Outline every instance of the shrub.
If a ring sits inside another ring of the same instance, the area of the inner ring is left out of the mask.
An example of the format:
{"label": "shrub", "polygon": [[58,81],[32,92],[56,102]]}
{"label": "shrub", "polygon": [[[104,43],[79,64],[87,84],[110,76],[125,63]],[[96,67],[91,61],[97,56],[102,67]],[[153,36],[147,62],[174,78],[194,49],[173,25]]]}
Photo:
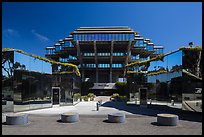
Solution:
{"label": "shrub", "polygon": [[84,98],[84,96],[81,96],[80,99],[81,102]]}
{"label": "shrub", "polygon": [[84,96],[84,101],[88,101],[88,96]]}
{"label": "shrub", "polygon": [[73,99],[76,100],[80,99],[81,98],[81,94],[80,93],[76,93],[73,95]]}
{"label": "shrub", "polygon": [[119,97],[119,94],[118,93],[114,93],[111,97],[115,99]]}
{"label": "shrub", "polygon": [[87,96],[89,98],[91,99],[89,100],[92,100],[97,96],[93,93],[89,93]]}

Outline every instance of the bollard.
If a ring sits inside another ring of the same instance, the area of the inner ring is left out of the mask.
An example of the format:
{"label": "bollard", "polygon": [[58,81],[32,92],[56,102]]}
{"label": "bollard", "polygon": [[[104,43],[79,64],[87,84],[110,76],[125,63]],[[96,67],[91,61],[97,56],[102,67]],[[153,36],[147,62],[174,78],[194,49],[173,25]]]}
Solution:
{"label": "bollard", "polygon": [[99,111],[99,103],[96,103],[97,111]]}
{"label": "bollard", "polygon": [[150,106],[152,103],[152,99],[150,99]]}
{"label": "bollard", "polygon": [[174,106],[174,100],[171,100],[171,106]]}

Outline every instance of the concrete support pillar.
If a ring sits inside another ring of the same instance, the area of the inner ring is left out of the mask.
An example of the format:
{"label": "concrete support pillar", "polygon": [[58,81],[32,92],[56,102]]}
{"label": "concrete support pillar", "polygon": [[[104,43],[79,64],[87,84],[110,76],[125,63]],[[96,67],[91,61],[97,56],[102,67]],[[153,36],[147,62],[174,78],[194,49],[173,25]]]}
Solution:
{"label": "concrete support pillar", "polygon": [[98,83],[98,67],[96,70],[96,83]]}
{"label": "concrete support pillar", "polygon": [[[80,66],[81,66],[80,70],[83,70],[83,63],[80,49],[79,43],[78,39],[76,43],[77,53],[79,58]],[[82,75],[82,80],[84,80],[83,76],[83,72]]]}
{"label": "concrete support pillar", "polygon": [[[129,55],[132,45],[132,41],[130,40],[128,44],[127,51],[126,50],[127,55],[126,53],[125,65],[127,65],[129,61],[130,53]],[[125,68],[124,72],[123,76],[124,75],[125,78],[125,74],[127,70],[127,68]]]}
{"label": "concrete support pillar", "polygon": [[94,49],[95,57],[96,71],[96,83],[98,83],[98,65],[97,54],[96,41],[94,41]]}
{"label": "concrete support pillar", "polygon": [[83,68],[82,71],[82,76],[81,74],[82,78],[82,81],[86,80],[85,79],[85,73]]}
{"label": "concrete support pillar", "polygon": [[113,55],[113,51],[114,41],[111,41],[111,45],[110,58],[110,74],[109,79],[110,77],[109,82],[112,83],[112,65]]}
{"label": "concrete support pillar", "polygon": [[108,82],[112,83],[112,69],[110,69],[110,81]]}

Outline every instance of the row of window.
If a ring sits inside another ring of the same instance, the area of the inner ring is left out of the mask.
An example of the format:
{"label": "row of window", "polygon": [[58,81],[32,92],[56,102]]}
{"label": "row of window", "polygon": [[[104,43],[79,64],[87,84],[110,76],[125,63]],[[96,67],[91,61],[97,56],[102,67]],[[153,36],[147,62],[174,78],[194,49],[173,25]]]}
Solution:
{"label": "row of window", "polygon": [[[110,68],[110,64],[98,64],[98,68]],[[85,66],[83,67],[88,68],[96,68],[96,64],[84,64]],[[121,64],[112,64],[112,68],[120,68],[124,65]]]}
{"label": "row of window", "polygon": [[140,56],[138,55],[134,56],[132,56],[132,60],[142,60],[140,61],[151,59],[149,57],[145,58],[140,58]]}
{"label": "row of window", "polygon": [[135,44],[135,46],[144,46],[144,44],[143,40],[137,40]]}
{"label": "row of window", "polygon": [[154,46],[152,45],[148,45],[147,44],[146,49],[150,51],[154,51]]}
{"label": "row of window", "polygon": [[69,60],[77,60],[77,58],[73,56],[69,55],[69,57],[67,58],[59,58],[59,62],[69,62]]}
{"label": "row of window", "polygon": [[109,41],[113,40],[118,41],[125,41],[134,40],[134,34],[74,34],[74,40],[77,41],[75,40],[84,41],[92,41],[96,40],[101,41]]}
{"label": "row of window", "polygon": [[139,56],[139,55],[135,56],[132,56],[132,60],[136,60],[140,59]]}
{"label": "row of window", "polygon": [[55,53],[55,49],[47,49],[46,52],[46,54],[55,54],[54,51]]}
{"label": "row of window", "polygon": [[62,50],[62,46],[55,46],[55,50],[58,51]]}
{"label": "row of window", "polygon": [[67,41],[63,44],[55,46],[56,51],[58,51],[63,50],[63,47],[74,47],[74,45],[70,42],[72,41]]}
{"label": "row of window", "polygon": [[154,49],[155,53],[154,51],[154,54],[162,54],[163,53],[163,49],[161,48],[157,49]]}
{"label": "row of window", "polygon": [[68,47],[74,47],[74,46],[71,41],[65,41],[65,43],[61,45]]}
{"label": "row of window", "polygon": [[[123,56],[126,54],[121,52],[120,52],[116,52],[111,54],[114,56]],[[81,55],[86,56],[95,56],[95,53],[81,53]],[[110,53],[97,53],[98,56],[110,56]]]}

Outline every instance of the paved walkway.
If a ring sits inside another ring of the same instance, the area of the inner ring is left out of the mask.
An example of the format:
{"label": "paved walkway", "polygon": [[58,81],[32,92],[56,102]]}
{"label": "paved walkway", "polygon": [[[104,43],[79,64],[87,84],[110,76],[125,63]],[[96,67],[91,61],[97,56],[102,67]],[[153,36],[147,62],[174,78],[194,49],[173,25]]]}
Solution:
{"label": "paved walkway", "polygon": [[[122,102],[114,102],[109,100],[109,97],[99,97],[94,100],[96,101],[85,102],[81,102],[73,106],[65,106],[61,107],[55,106],[52,108],[20,112],[18,113],[25,113],[29,114],[29,123],[26,125],[7,125],[3,122],[5,122],[5,114],[3,114],[2,120],[2,134],[7,135],[11,134],[15,135],[19,134],[24,135],[38,134],[39,135],[98,135],[172,135],[202,135],[202,113],[189,113],[178,110],[163,108],[155,106],[145,108],[134,105],[127,105]],[[160,126],[156,125],[156,113],[170,113],[179,115],[179,122],[178,126]],[[77,112],[80,114],[79,121],[75,123],[65,123],[59,122],[60,118],[60,114],[71,111],[73,112]],[[107,123],[107,114],[121,111],[126,114],[126,123]],[[96,109],[96,102],[102,99],[102,104],[98,112]]]}

